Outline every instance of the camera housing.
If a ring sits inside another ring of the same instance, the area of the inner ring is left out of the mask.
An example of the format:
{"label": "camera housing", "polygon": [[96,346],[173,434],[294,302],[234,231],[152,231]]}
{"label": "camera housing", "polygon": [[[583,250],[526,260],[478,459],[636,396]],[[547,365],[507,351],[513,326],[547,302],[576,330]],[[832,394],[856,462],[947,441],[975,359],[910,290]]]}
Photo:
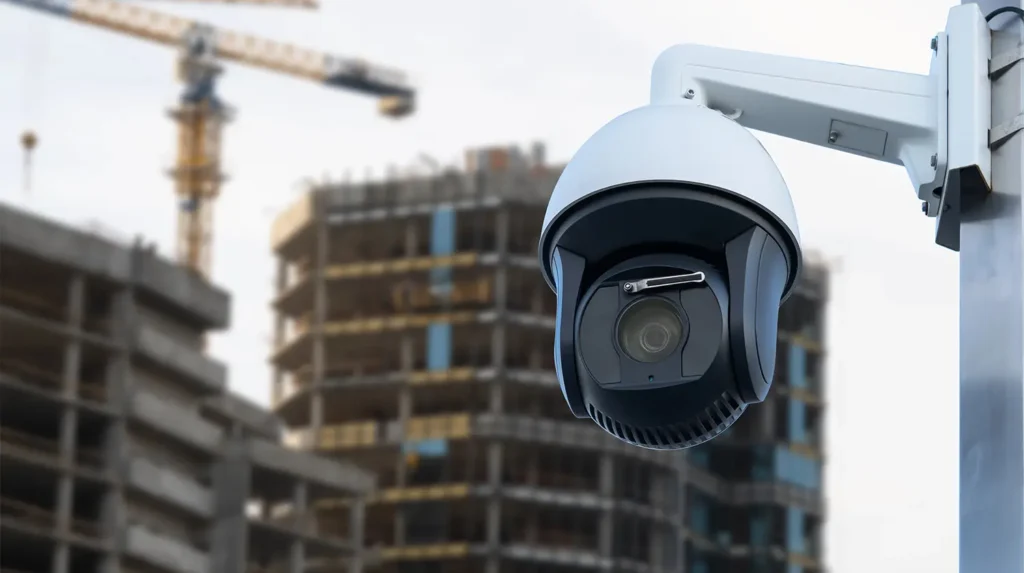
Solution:
{"label": "camera housing", "polygon": [[775,367],[779,307],[795,283],[802,263],[796,217],[787,186],[767,151],[749,131],[718,112],[697,104],[649,105],[618,116],[589,139],[566,166],[549,200],[539,246],[543,276],[557,294],[555,361],[562,392],[574,416],[591,419],[618,439],[649,449],[682,449],[702,443],[730,428],[749,404],[762,401],[770,388]]}

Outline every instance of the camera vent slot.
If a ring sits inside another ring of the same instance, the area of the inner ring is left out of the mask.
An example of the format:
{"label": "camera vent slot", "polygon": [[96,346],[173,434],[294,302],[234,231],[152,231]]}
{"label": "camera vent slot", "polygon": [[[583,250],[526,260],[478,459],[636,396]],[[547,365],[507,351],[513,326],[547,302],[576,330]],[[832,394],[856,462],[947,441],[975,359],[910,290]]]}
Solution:
{"label": "camera vent slot", "polygon": [[622,423],[606,415],[592,404],[588,404],[588,410],[592,419],[607,432],[626,442],[634,445],[656,449],[676,449],[694,446],[708,441],[721,434],[733,424],[745,410],[745,406],[736,395],[726,392],[708,406],[701,414],[687,421],[674,425],[647,427],[637,427]]}

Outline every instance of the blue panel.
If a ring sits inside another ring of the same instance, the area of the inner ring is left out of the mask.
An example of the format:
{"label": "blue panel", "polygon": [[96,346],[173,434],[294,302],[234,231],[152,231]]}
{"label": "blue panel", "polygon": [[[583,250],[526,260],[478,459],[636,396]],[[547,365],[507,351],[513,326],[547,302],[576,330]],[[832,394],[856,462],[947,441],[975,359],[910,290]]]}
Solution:
{"label": "blue panel", "polygon": [[776,479],[810,489],[818,489],[820,485],[820,465],[818,461],[791,451],[783,445],[777,448],[775,461]]}
{"label": "blue panel", "polygon": [[710,529],[710,513],[708,503],[703,498],[695,497],[691,500],[690,509],[690,527],[695,532],[703,535],[707,535]]}
{"label": "blue panel", "polygon": [[807,437],[805,428],[806,420],[806,406],[802,401],[794,399],[790,399],[788,405],[788,417],[789,439],[791,442],[802,443],[807,443]]}
{"label": "blue panel", "polygon": [[793,553],[801,554],[805,553],[804,524],[804,514],[800,509],[789,507],[786,511],[786,546],[788,552]]}
{"label": "blue panel", "polygon": [[806,352],[804,348],[796,344],[789,344],[788,375],[789,385],[795,387],[806,388]]}
{"label": "blue panel", "polygon": [[708,468],[710,464],[710,452],[707,444],[706,444],[689,449],[688,454],[690,463],[696,466],[704,468]]}
{"label": "blue panel", "polygon": [[763,510],[758,510],[751,516],[750,523],[750,544],[754,547],[769,547],[771,539],[771,527],[770,512]]}
{"label": "blue panel", "polygon": [[450,368],[451,358],[451,348],[452,326],[448,323],[432,323],[428,325],[426,342],[427,346],[426,353],[428,370],[446,370]]}
{"label": "blue panel", "polygon": [[[435,210],[432,216],[431,241],[431,255],[436,257],[450,255],[455,252],[456,232],[456,220],[454,208],[448,207],[443,207]],[[432,289],[435,294],[444,295],[451,291],[452,267],[434,267],[430,272]]]}
{"label": "blue panel", "polygon": [[691,565],[690,569],[691,573],[710,573],[710,568],[707,562],[701,558],[695,558]]}
{"label": "blue panel", "polygon": [[434,211],[432,218],[431,247],[431,255],[436,256],[451,255],[455,250],[455,212],[453,208],[449,207],[442,207]]}
{"label": "blue panel", "polygon": [[11,3],[28,8],[39,10],[62,16],[67,16],[73,14],[72,4],[72,0],[7,0]]}
{"label": "blue panel", "polygon": [[432,439],[410,442],[405,442],[401,445],[403,454],[415,453],[424,457],[439,457],[448,454],[448,441],[444,439]]}

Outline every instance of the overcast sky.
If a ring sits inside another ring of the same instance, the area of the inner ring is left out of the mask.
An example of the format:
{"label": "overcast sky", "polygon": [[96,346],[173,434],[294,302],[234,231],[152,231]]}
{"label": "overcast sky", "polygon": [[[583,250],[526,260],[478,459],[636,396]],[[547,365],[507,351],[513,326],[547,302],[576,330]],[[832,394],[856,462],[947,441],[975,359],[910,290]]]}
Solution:
{"label": "overcast sky", "polygon": [[[300,180],[411,164],[420,152],[454,163],[468,145],[546,142],[553,161],[565,161],[592,132],[617,114],[647,102],[650,67],[659,51],[676,42],[697,42],[927,74],[930,38],[943,27],[951,0],[714,0],[522,0],[515,2],[468,0],[324,0],[321,13],[222,7],[152,5],[229,27],[400,67],[411,72],[421,92],[419,114],[398,124],[376,116],[373,101],[270,73],[232,66],[224,76],[220,93],[240,112],[226,134],[226,162],[232,177],[217,208],[214,279],[233,293],[233,327],[214,342],[214,353],[230,364],[232,388],[266,404],[270,378],[263,358],[269,348],[272,263],[268,245],[271,217],[294,198]],[[957,269],[955,256],[933,245],[932,222],[923,216],[903,169],[759,134],[791,187],[805,244],[836,262],[828,329],[828,565],[834,573],[955,572],[957,565]],[[175,224],[171,185],[163,171],[173,162],[174,128],[163,112],[177,98],[172,49],[0,5],[0,199],[77,225],[94,220],[126,237],[142,233],[171,254]],[[21,190],[21,153],[16,139],[24,128],[39,133],[31,196]]]}

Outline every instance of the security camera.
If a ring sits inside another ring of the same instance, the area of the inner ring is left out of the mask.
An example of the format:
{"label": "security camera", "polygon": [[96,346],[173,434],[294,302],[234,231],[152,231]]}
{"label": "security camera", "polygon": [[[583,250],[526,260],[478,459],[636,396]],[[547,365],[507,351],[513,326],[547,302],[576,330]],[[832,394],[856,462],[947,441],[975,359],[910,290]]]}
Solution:
{"label": "security camera", "polygon": [[[652,72],[651,103],[617,117],[594,134],[567,163],[550,197],[539,242],[541,273],[557,295],[555,364],[564,397],[575,417],[592,419],[603,429],[629,444],[655,449],[681,449],[704,443],[728,429],[750,405],[766,399],[776,367],[779,307],[795,286],[801,267],[800,233],[788,187],[771,157],[749,128],[904,166],[930,217],[949,211],[952,199],[988,183],[987,130],[946,112],[953,107],[969,107],[984,117],[989,101],[977,81],[987,82],[987,53],[976,52],[987,29],[976,8],[951,12],[950,25],[959,32],[939,35],[931,73],[925,76],[695,45],[677,45],[660,54]],[[954,249],[956,240],[937,231],[936,240]]]}
{"label": "security camera", "polygon": [[589,417],[623,441],[650,448],[675,449],[703,443],[730,427],[748,404],[765,399],[774,373],[779,304],[797,279],[801,259],[796,215],[785,182],[766,151],[750,132],[716,111],[701,106],[659,105],[643,107],[618,117],[591,137],[566,166],[549,201],[540,242],[544,275],[557,292],[556,361],[566,400],[577,417]]}

